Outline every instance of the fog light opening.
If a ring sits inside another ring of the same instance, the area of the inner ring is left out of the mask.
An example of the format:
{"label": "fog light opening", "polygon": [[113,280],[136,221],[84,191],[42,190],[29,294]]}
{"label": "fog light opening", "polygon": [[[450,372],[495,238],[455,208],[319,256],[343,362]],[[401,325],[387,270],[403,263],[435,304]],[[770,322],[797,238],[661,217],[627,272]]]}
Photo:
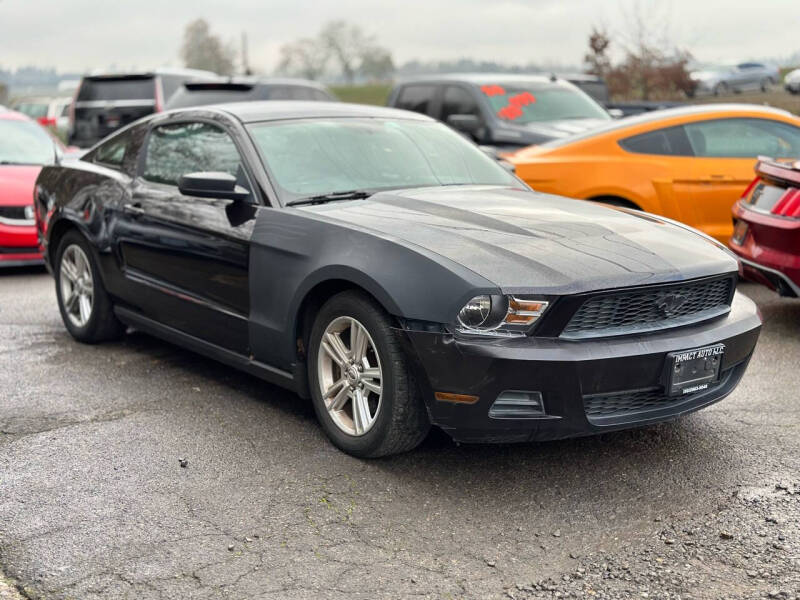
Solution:
{"label": "fog light opening", "polygon": [[541,392],[533,391],[508,390],[499,394],[497,398],[489,409],[489,417],[496,419],[514,419],[539,418],[546,415]]}

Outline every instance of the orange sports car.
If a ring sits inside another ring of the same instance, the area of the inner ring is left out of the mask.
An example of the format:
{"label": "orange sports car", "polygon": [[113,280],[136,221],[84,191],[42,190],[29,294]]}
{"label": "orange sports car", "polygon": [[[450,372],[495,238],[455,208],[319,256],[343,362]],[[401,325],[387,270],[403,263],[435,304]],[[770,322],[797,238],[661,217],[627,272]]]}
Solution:
{"label": "orange sports car", "polygon": [[698,105],[662,110],[619,120],[582,134],[522,149],[504,158],[515,165],[517,175],[536,190],[572,197],[631,207],[672,218],[699,229],[725,243],[732,234],[731,206],[738,200],[754,176],[755,157],[800,158],[800,118],[782,110],[753,105],[714,105]]}

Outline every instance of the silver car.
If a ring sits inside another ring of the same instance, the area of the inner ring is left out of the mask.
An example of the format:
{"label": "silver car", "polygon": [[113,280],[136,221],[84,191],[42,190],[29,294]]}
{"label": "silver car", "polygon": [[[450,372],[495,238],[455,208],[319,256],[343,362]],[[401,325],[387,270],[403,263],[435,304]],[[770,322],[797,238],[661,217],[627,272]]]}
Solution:
{"label": "silver car", "polygon": [[786,74],[784,78],[784,88],[789,92],[793,94],[800,94],[800,68],[793,70]]}
{"label": "silver car", "polygon": [[775,66],[752,62],[745,62],[734,65],[717,67],[694,71],[689,74],[691,78],[695,83],[694,95],[722,95],[732,92],[736,93],[747,90],[760,90],[765,93],[771,86],[776,84],[780,79],[779,69]]}

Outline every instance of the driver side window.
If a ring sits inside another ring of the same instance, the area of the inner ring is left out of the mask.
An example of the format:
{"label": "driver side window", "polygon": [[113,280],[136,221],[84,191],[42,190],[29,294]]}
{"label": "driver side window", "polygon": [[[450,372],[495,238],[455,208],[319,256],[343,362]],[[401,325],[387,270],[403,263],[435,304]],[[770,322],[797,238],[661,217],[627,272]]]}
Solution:
{"label": "driver side window", "polygon": [[249,188],[238,151],[230,136],[219,127],[203,122],[185,122],[158,126],[151,131],[147,145],[143,171],[143,178],[152,182],[177,186],[181,175],[196,172],[225,172],[237,178],[240,185]]}

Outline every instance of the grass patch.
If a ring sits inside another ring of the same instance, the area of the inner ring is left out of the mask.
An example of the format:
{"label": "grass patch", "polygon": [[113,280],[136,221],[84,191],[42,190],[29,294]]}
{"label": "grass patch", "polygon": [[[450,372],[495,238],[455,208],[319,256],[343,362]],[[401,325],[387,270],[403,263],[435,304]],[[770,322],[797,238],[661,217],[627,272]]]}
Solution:
{"label": "grass patch", "polygon": [[375,105],[385,105],[392,86],[389,84],[367,84],[369,85],[336,86],[329,88],[341,101],[348,102]]}

